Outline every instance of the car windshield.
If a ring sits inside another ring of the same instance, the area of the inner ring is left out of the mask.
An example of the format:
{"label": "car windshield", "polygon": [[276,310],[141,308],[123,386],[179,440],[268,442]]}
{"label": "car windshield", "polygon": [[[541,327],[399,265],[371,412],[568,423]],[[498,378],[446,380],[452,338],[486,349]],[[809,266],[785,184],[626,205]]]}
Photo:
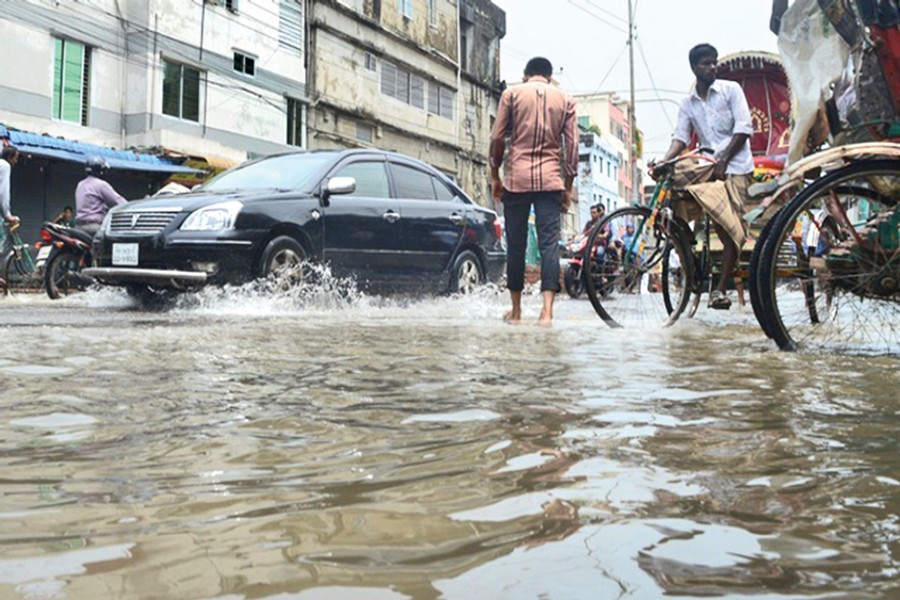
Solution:
{"label": "car windshield", "polygon": [[219,175],[203,185],[201,190],[208,191],[260,190],[265,189],[305,189],[309,184],[312,177],[317,174],[323,165],[333,160],[334,156],[324,153],[300,153],[269,157],[231,169]]}

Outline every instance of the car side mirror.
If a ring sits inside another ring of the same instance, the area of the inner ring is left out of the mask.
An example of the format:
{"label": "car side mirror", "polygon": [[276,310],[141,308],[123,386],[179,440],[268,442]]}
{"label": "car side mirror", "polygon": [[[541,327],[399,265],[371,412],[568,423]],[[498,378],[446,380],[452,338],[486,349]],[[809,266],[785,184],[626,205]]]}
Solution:
{"label": "car side mirror", "polygon": [[356,191],[356,180],[352,177],[331,177],[326,184],[325,190],[328,195],[335,195],[350,194]]}

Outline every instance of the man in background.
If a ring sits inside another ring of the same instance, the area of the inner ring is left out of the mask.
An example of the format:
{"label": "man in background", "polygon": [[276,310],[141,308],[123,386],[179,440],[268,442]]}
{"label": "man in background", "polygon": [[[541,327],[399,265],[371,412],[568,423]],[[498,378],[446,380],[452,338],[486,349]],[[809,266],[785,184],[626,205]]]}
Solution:
{"label": "man in background", "polygon": [[[491,136],[490,155],[493,199],[503,201],[507,240],[507,286],[510,292],[511,310],[504,316],[509,322],[521,321],[521,297],[524,286],[525,258],[529,212],[534,207],[541,261],[541,290],[543,304],[539,320],[543,325],[552,323],[555,295],[560,291],[558,242],[560,238],[560,213],[566,211],[572,202],[572,186],[578,165],[578,142],[576,134],[576,112],[574,100],[551,83],[553,67],[547,58],[535,57],[526,64],[523,84],[508,87],[501,96],[497,117]],[[501,181],[499,171],[507,146],[506,136],[509,136],[509,155],[504,168],[505,180]],[[565,161],[561,162],[561,151],[565,152]]]}
{"label": "man in background", "polygon": [[100,157],[89,157],[86,162],[86,177],[78,183],[75,191],[76,209],[76,225],[80,228],[95,237],[107,212],[112,208],[127,201],[103,178],[108,168],[106,161]]}

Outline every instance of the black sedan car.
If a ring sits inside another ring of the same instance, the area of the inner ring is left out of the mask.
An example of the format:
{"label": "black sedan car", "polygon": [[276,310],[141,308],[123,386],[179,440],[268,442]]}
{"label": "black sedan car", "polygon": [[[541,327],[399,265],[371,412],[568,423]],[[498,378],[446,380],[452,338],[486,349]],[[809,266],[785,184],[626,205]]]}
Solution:
{"label": "black sedan car", "polygon": [[232,168],[187,194],[129,202],[110,211],[94,241],[94,267],[84,272],[104,284],[125,286],[137,296],[159,290],[190,290],[206,284],[241,283],[264,277],[296,277],[298,267],[309,260],[325,263],[337,277],[353,276],[362,288],[380,291],[431,290],[467,293],[482,282],[499,279],[506,261],[496,212],[473,203],[451,180],[425,163],[400,154],[374,150],[296,152],[271,156]]}

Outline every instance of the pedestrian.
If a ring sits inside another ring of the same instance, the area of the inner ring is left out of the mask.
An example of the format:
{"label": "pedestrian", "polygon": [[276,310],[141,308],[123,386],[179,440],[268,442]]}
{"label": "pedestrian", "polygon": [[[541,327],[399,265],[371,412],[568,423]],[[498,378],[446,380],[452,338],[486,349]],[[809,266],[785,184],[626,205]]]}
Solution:
{"label": "pedestrian", "polygon": [[[572,185],[577,172],[578,156],[578,142],[576,134],[576,113],[574,100],[552,83],[553,66],[545,57],[534,57],[525,66],[523,83],[507,88],[501,96],[496,121],[491,135],[490,158],[493,199],[503,202],[507,237],[507,286],[510,292],[511,308],[504,318],[511,322],[519,322],[521,318],[521,296],[524,285],[525,257],[529,212],[534,209],[541,261],[541,291],[543,304],[539,319],[542,324],[552,323],[555,295],[560,291],[558,243],[560,239],[561,212],[567,211],[572,201]],[[502,182],[499,173],[508,144],[509,148]]]}
{"label": "pedestrian", "polygon": [[734,272],[740,250],[747,236],[747,225],[743,218],[745,205],[749,200],[748,188],[752,183],[754,164],[749,141],[753,131],[750,110],[741,86],[735,82],[717,79],[718,51],[710,44],[699,44],[689,51],[689,62],[696,79],[695,89],[682,102],[672,143],[663,160],[670,160],[686,149],[691,142],[692,134],[696,134],[700,147],[708,147],[713,150],[716,163],[691,166],[680,163],[676,166],[673,186],[688,192],[689,200],[679,203],[678,215],[689,221],[701,218],[704,211],[710,216],[715,230],[723,246],[721,274],[716,288],[710,293],[709,306],[714,309],[730,309],[731,303],[726,291],[729,280]]}
{"label": "pedestrian", "polygon": [[108,163],[101,157],[93,156],[86,159],[86,177],[78,183],[75,191],[76,209],[76,223],[79,228],[92,235],[96,235],[107,212],[112,208],[127,201],[103,178],[108,169]]}
{"label": "pedestrian", "polygon": [[11,201],[10,188],[11,170],[16,164],[19,158],[19,153],[17,147],[9,145],[3,147],[0,157],[0,210],[7,227],[19,222],[19,218],[11,214]]}
{"label": "pedestrian", "polygon": [[53,219],[52,223],[68,227],[75,227],[76,225],[74,211],[71,206],[65,206],[59,215]]}

